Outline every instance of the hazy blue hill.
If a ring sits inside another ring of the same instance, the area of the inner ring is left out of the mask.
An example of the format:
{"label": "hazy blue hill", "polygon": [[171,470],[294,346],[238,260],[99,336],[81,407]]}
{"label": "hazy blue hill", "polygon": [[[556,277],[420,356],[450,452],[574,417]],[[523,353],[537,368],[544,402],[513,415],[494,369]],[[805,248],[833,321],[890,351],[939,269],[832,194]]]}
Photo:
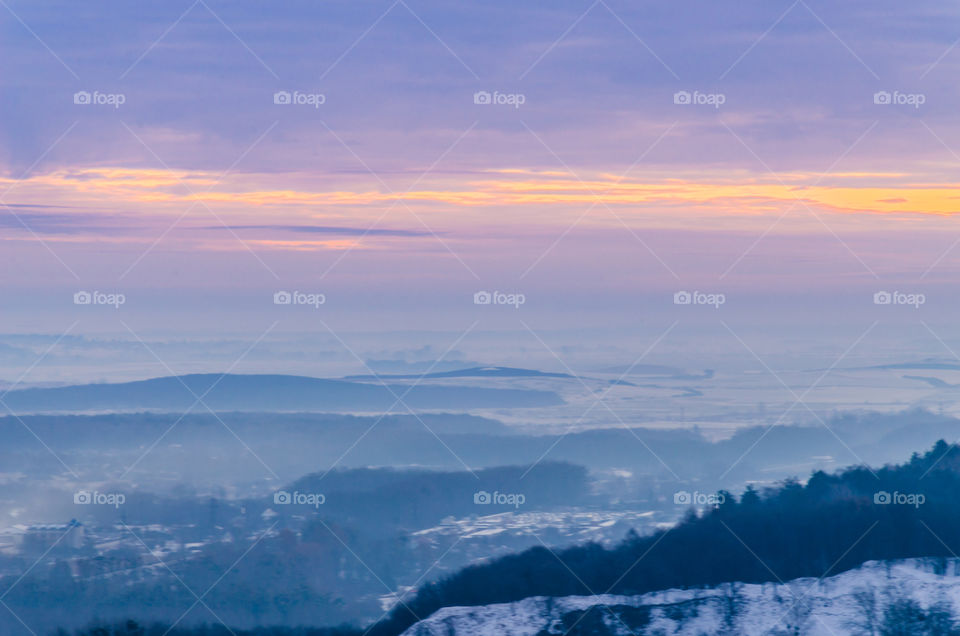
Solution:
{"label": "hazy blue hill", "polygon": [[[590,487],[587,469],[567,463],[545,461],[533,466],[504,466],[478,470],[474,472],[382,469],[351,469],[309,474],[284,487],[288,492],[325,493],[328,505],[323,511],[328,521],[350,522],[372,535],[388,534],[398,527],[413,530],[427,528],[450,516],[463,517],[517,511],[516,505],[502,504],[476,505],[473,494],[479,491],[524,494],[523,511],[560,508],[587,504]],[[272,505],[270,501],[256,499],[244,502],[248,511],[255,515],[268,506],[281,515],[302,514],[301,510]]]}
{"label": "hazy blue hill", "polygon": [[381,374],[377,376],[369,375],[349,376],[343,379],[352,380],[369,380],[378,378],[383,379],[456,378],[468,378],[472,377],[485,378],[514,378],[519,377],[538,378],[572,378],[576,377],[565,373],[544,372],[537,370],[518,368],[494,366],[476,367],[423,374],[401,374],[385,375]]}
{"label": "hazy blue hill", "polygon": [[[389,409],[409,387],[285,375],[246,375],[192,374],[113,384],[91,384],[62,387],[22,389],[8,393],[4,400],[14,412],[144,410],[183,411],[194,405],[199,395],[211,409],[237,411],[357,410],[374,411]],[[449,409],[531,407],[562,404],[561,398],[553,392],[536,390],[435,386],[423,385],[412,388],[403,400],[412,408]]]}
{"label": "hazy blue hill", "polygon": [[672,376],[685,374],[685,370],[679,367],[663,365],[643,364],[637,364],[630,366],[623,365],[607,367],[599,370],[597,372],[615,374],[640,375]]}
{"label": "hazy blue hill", "polygon": [[[809,426],[779,425],[740,429],[731,438],[714,442],[689,429],[617,428],[546,434],[529,429],[514,428],[495,420],[448,412],[395,415],[306,412],[274,413],[251,411],[221,411],[216,418],[200,408],[182,418],[182,411],[78,414],[68,412],[0,417],[0,459],[8,472],[20,471],[44,480],[50,472],[64,469],[37,440],[37,436],[58,454],[73,454],[70,467],[122,471],[163,435],[163,444],[152,451],[143,470],[174,469],[183,479],[222,479],[225,474],[242,480],[250,458],[239,437],[270,467],[283,467],[285,477],[323,470],[335,463],[342,467],[388,466],[462,470],[463,462],[475,469],[507,465],[527,465],[548,454],[549,459],[582,465],[592,471],[627,470],[640,479],[673,481],[676,474],[692,480],[709,479],[714,487],[738,487],[743,480],[767,481],[805,472],[812,468],[863,462],[877,465],[907,458],[905,449],[960,437],[960,419],[918,410],[890,414],[868,413],[838,417]],[[110,440],[111,456],[100,455],[104,440]]]}
{"label": "hazy blue hill", "polygon": [[661,377],[673,379],[701,380],[705,380],[713,378],[715,373],[713,369],[704,369],[702,373],[698,374],[689,372],[679,367],[663,365],[643,364],[638,364],[627,366],[623,365],[608,367],[599,370],[598,372],[603,373],[634,376],[646,376]]}
{"label": "hazy blue hill", "polygon": [[949,362],[922,361],[916,362],[895,363],[855,368],[853,370],[858,370],[862,369],[869,370],[960,370],[960,364]]}

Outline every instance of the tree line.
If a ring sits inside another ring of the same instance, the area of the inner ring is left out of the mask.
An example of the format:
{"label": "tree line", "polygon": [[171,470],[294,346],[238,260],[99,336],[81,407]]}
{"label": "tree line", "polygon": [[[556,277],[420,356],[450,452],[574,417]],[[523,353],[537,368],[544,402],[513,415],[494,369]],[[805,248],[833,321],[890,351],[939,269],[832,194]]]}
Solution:
{"label": "tree line", "polygon": [[[236,632],[253,636],[397,636],[411,625],[444,607],[514,602],[534,596],[556,597],[599,594],[637,595],[663,589],[712,587],[727,582],[757,583],[834,575],[872,560],[890,560],[919,557],[952,557],[960,553],[960,506],[955,505],[960,488],[960,447],[939,441],[925,454],[914,454],[907,463],[873,470],[861,465],[832,474],[816,471],[805,483],[792,479],[761,491],[749,486],[740,497],[721,490],[717,505],[700,512],[691,509],[676,526],[643,537],[631,532],[620,544],[607,548],[594,542],[561,550],[539,547],[466,568],[453,575],[421,587],[414,596],[399,604],[388,617],[364,631],[344,627],[301,631],[292,630]],[[901,605],[891,610],[890,620],[926,620],[913,608]],[[81,636],[152,636],[153,632],[85,632]],[[171,636],[220,636],[218,631],[170,631]]]}

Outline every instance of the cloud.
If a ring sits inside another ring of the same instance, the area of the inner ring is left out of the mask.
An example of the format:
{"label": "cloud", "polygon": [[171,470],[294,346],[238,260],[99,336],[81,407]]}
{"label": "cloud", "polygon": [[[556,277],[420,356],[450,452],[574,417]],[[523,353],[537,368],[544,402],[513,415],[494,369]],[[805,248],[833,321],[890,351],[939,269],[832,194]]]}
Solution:
{"label": "cloud", "polygon": [[[377,285],[377,319],[394,290],[425,311],[416,288],[467,299],[460,276],[504,289],[535,262],[526,292],[584,287],[616,299],[635,297],[636,287],[674,283],[659,258],[681,276],[718,275],[737,262],[732,277],[758,287],[820,266],[832,285],[866,273],[851,250],[875,267],[922,272],[945,253],[932,276],[955,265],[948,232],[956,210],[955,156],[960,144],[954,78],[960,67],[960,48],[951,49],[959,8],[942,0],[917,6],[900,2],[784,4],[745,0],[734,10],[710,0],[657,4],[625,2],[461,3],[426,0],[380,5],[343,0],[252,3],[211,2],[188,6],[72,3],[8,0],[24,24],[11,20],[2,47],[15,60],[0,76],[0,191],[14,190],[10,211],[0,208],[0,233],[8,260],[25,271],[8,275],[35,293],[55,279],[44,268],[63,269],[48,249],[31,243],[27,226],[83,277],[100,275],[106,288],[134,263],[129,285],[235,289],[329,269],[331,307],[342,307]],[[122,107],[73,103],[78,90],[124,94]],[[875,103],[876,91],[926,94],[922,107]],[[324,94],[322,106],[274,103],[278,91]],[[477,91],[525,95],[521,107],[474,102]],[[678,91],[725,95],[721,107],[675,102]],[[825,237],[824,243],[786,240],[803,232]]]}
{"label": "cloud", "polygon": [[27,204],[14,204],[0,203],[0,228],[11,229],[41,235],[68,235],[72,236],[91,235],[113,235],[126,233],[129,229],[122,223],[118,222],[118,217],[95,212],[48,213],[33,211],[50,209],[54,210],[63,209],[70,206],[54,206]]}
{"label": "cloud", "polygon": [[435,235],[434,233],[424,230],[390,229],[328,226],[282,225],[234,225],[222,226],[207,226],[196,228],[203,230],[268,231],[285,232],[297,234],[314,234],[354,236],[422,237]]}
{"label": "cloud", "polygon": [[[286,172],[308,166],[317,173],[342,174],[369,169],[380,175],[420,174],[442,156],[438,171],[455,164],[461,173],[512,166],[535,171],[561,170],[563,166],[528,133],[528,126],[575,170],[626,169],[661,132],[675,122],[677,134],[644,159],[643,165],[718,165],[763,168],[717,121],[722,118],[773,169],[827,169],[872,121],[882,120],[882,150],[865,144],[850,153],[849,162],[951,160],[938,143],[913,143],[925,132],[912,111],[873,104],[876,90],[922,91],[928,95],[921,116],[950,146],[960,129],[954,116],[952,78],[960,62],[960,52],[950,51],[957,8],[941,1],[918,7],[890,1],[786,6],[747,0],[734,13],[706,0],[646,6],[614,1],[586,7],[570,0],[521,8],[504,0],[476,5],[424,0],[385,7],[345,2],[288,2],[268,7],[245,3],[201,3],[186,11],[165,5],[141,12],[117,7],[107,17],[79,4],[19,2],[10,6],[57,54],[52,56],[23,25],[12,23],[4,45],[21,61],[0,76],[0,117],[11,124],[0,130],[1,160],[6,167],[28,167],[43,156],[40,168],[89,166],[120,158],[128,166],[222,171],[242,156],[241,170]],[[79,90],[123,93],[127,99],[120,109],[74,105],[72,95]],[[722,109],[677,106],[672,95],[679,90],[725,93]],[[525,94],[521,109],[474,105],[473,93],[480,90]],[[326,99],[320,108],[276,105],[272,95],[281,90],[323,93]],[[443,153],[475,121],[473,131],[448,156]],[[76,126],[48,155],[44,152],[75,122]],[[314,24],[324,24],[324,38],[316,38]]]}

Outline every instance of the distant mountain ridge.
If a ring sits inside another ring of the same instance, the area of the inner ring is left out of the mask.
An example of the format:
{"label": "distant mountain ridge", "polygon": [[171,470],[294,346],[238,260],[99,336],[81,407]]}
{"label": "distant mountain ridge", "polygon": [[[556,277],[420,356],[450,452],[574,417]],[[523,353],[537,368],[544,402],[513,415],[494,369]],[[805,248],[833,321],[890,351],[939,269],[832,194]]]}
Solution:
{"label": "distant mountain ridge", "polygon": [[482,378],[505,378],[526,377],[533,378],[537,377],[550,378],[575,378],[575,376],[565,373],[546,372],[538,370],[519,368],[496,366],[478,366],[469,368],[421,374],[386,374],[345,376],[344,380],[404,379],[461,378],[477,377]]}
{"label": "distant mountain ridge", "polygon": [[345,380],[334,380],[292,375],[192,374],[119,383],[74,385],[62,387],[19,389],[6,394],[3,401],[15,412],[63,412],[141,410],[180,411],[193,407],[201,411],[205,410],[198,397],[213,410],[226,411],[384,411],[395,405],[399,396],[413,409],[454,409],[459,411],[476,408],[517,408],[561,405],[562,399],[554,392],[537,390],[419,385],[414,388]]}

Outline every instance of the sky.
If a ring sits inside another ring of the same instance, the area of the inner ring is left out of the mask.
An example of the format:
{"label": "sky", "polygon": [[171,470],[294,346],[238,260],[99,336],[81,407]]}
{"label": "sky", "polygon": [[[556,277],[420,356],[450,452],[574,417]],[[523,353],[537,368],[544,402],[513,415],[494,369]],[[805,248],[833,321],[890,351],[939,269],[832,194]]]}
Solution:
{"label": "sky", "polygon": [[[851,337],[874,319],[953,324],[960,237],[955,221],[960,144],[957,9],[954,3],[701,2],[633,3],[610,0],[538,3],[420,1],[259,3],[204,0],[142,4],[0,1],[0,282],[5,290],[0,333],[85,333],[194,335],[231,333],[253,340],[276,321],[283,330],[385,333],[410,329],[457,335],[478,320],[481,330],[626,329],[642,323],[652,335],[676,320],[797,326],[848,325]],[[677,306],[675,293],[722,294],[723,305]],[[524,303],[476,305],[473,294],[485,291],[523,297]],[[276,305],[275,293],[310,293],[324,303]],[[100,292],[89,305],[75,303],[81,292]],[[875,293],[902,293],[878,306]]]}

